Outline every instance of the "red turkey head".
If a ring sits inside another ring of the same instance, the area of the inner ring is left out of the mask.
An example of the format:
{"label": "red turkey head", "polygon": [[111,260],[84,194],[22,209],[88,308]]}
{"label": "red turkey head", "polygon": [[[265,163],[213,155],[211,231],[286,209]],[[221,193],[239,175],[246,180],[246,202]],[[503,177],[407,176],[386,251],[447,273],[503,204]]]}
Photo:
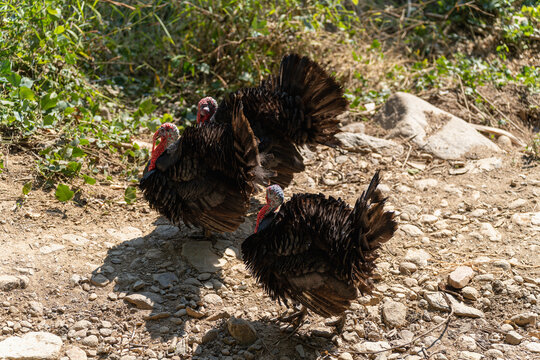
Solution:
{"label": "red turkey head", "polygon": [[[153,135],[153,142],[151,158],[150,164],[148,170],[149,171],[154,169],[156,161],[166,148],[177,140],[179,136],[179,131],[177,127],[171,123],[163,123],[159,128]],[[158,139],[160,140],[159,144],[156,148],[156,143]]]}
{"label": "red turkey head", "polygon": [[197,124],[200,125],[210,120],[216,111],[218,106],[217,102],[214,98],[210,97],[205,97],[199,101],[198,105],[197,118]]}
{"label": "red turkey head", "polygon": [[272,185],[267,188],[266,195],[266,199],[267,203],[260,211],[257,218],[256,226],[254,232],[257,233],[260,223],[265,217],[268,213],[273,212],[284,202],[284,195],[283,191],[279,185]]}

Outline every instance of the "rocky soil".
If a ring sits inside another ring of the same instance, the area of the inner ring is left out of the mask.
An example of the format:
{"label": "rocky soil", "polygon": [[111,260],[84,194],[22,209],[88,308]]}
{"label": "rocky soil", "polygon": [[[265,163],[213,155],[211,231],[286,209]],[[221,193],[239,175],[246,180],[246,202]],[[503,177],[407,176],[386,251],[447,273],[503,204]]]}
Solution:
{"label": "rocky soil", "polygon": [[505,140],[500,147],[488,145],[490,153],[475,150],[475,155],[443,160],[428,150],[441,151],[430,136],[446,126],[439,117],[423,132],[429,147],[401,135],[391,140],[381,139],[381,128],[365,130],[380,137],[367,137],[361,124],[351,123],[344,129],[350,141],[345,150],[320,147],[303,151],[309,168],[286,191],[287,197],[296,192],[318,192],[341,197],[352,204],[365,188],[376,168],[384,174],[381,188],[388,197],[388,207],[397,213],[399,232],[382,248],[373,295],[359,297],[350,309],[344,329],[340,334],[324,319],[311,314],[297,333],[290,336],[282,324],[274,319],[286,310],[270,300],[244,269],[239,250],[242,240],[252,232],[255,216],[263,201],[262,193],[254,197],[249,218],[235,233],[214,236],[213,242],[197,240],[200,230],[173,227],[149,208],[142,198],[134,205],[122,204],[123,184],[102,184],[91,189],[85,205],[61,204],[50,194],[35,189],[25,201],[19,197],[21,185],[28,181],[30,154],[10,154],[0,185],[0,349],[0,359],[252,359],[490,359],[540,359],[540,207],[540,165],[524,161],[521,151]]}

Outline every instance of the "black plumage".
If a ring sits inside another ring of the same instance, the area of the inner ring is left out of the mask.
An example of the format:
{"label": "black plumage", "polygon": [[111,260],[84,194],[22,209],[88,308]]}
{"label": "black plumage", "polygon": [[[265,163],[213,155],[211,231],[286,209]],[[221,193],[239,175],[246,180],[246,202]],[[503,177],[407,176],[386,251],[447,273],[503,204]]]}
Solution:
{"label": "black plumage", "polygon": [[157,157],[154,169],[148,170],[151,164],[147,167],[140,181],[140,186],[146,199],[150,205],[177,226],[182,220],[187,226],[194,225],[213,232],[233,232],[244,220],[248,208],[249,198],[257,181],[264,182],[259,177],[260,163],[256,140],[248,122],[242,112],[242,104],[236,101],[231,123],[226,124],[210,123],[203,126],[186,128],[181,137]]}
{"label": "black plumage", "polygon": [[305,168],[302,157],[296,147],[305,144],[317,144],[336,145],[340,142],[334,137],[339,131],[336,116],[344,112],[348,105],[341,86],[315,62],[305,56],[291,54],[283,57],[278,75],[270,76],[257,87],[241,89],[222,100],[213,117],[213,121],[220,123],[230,123],[235,101],[241,100],[244,106],[244,112],[259,142],[258,147],[263,167],[272,172],[270,182],[284,187],[288,186],[292,180],[294,173],[302,172]]}
{"label": "black plumage", "polygon": [[342,314],[358,296],[358,290],[362,293],[370,293],[372,289],[371,277],[380,246],[392,237],[397,227],[393,212],[384,211],[385,200],[377,188],[380,179],[377,171],[368,188],[358,199],[352,210],[342,199],[327,198],[322,194],[296,194],[277,211],[268,213],[261,221],[257,232],[247,238],[242,245],[243,259],[247,267],[271,298],[287,305],[289,300],[325,317]]}

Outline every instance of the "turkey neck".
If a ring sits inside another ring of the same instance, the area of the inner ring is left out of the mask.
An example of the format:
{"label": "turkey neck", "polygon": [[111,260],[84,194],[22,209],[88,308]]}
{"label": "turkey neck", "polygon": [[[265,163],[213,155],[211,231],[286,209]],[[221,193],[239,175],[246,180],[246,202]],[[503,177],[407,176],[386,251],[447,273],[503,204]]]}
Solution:
{"label": "turkey neck", "polygon": [[155,164],[160,155],[162,154],[165,149],[167,145],[167,140],[162,138],[158,146],[152,151],[151,162],[150,161],[149,171],[154,169],[155,168]]}
{"label": "turkey neck", "polygon": [[269,226],[272,222],[275,216],[276,212],[275,213],[276,208],[271,208],[270,204],[266,204],[260,211],[257,217],[257,221],[255,229],[254,233],[255,232],[256,233],[264,229]]}

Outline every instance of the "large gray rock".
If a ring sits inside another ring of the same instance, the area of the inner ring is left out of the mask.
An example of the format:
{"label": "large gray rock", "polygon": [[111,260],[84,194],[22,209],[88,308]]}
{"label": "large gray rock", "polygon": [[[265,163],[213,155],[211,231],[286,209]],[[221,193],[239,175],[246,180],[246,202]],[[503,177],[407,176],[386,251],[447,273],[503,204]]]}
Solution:
{"label": "large gray rock", "polygon": [[0,359],[23,359],[27,360],[32,359],[57,359],[60,355],[60,351],[62,346],[62,342],[61,338],[51,333],[45,332],[30,332],[20,337],[10,337],[0,342]]}
{"label": "large gray rock", "polygon": [[377,116],[377,120],[383,128],[390,130],[390,136],[410,138],[413,142],[424,150],[442,159],[458,159],[468,156],[485,157],[495,152],[501,151],[499,147],[478,132],[473,126],[461,119],[434,106],[414,95],[398,92],[389,98]]}
{"label": "large gray rock", "polygon": [[192,241],[184,243],[182,250],[182,256],[186,258],[190,264],[200,272],[205,272],[214,273],[220,270],[226,262],[226,260],[220,258],[217,254],[212,251],[212,243],[209,241]]}
{"label": "large gray rock", "polygon": [[245,320],[232,317],[227,322],[227,327],[229,334],[242,344],[248,345],[254,343],[257,339],[257,334],[255,330],[251,324]]}
{"label": "large gray rock", "polygon": [[27,287],[29,280],[26,276],[0,275],[0,291],[9,291],[17,288],[21,288],[23,289]]}
{"label": "large gray rock", "polygon": [[404,150],[403,146],[393,141],[370,136],[362,133],[342,132],[335,135],[341,142],[343,148],[347,150],[356,152],[371,151],[385,155],[391,156],[392,155],[398,155],[402,154]]}

